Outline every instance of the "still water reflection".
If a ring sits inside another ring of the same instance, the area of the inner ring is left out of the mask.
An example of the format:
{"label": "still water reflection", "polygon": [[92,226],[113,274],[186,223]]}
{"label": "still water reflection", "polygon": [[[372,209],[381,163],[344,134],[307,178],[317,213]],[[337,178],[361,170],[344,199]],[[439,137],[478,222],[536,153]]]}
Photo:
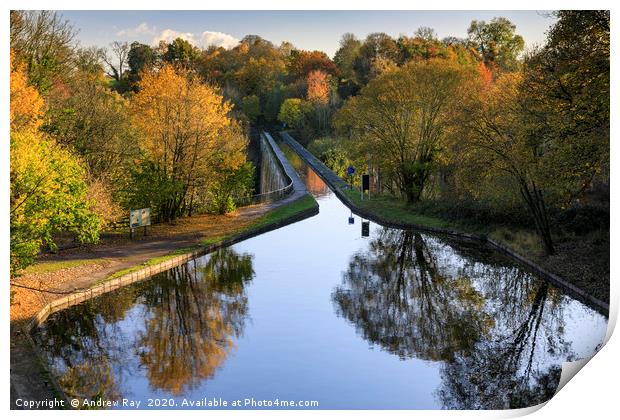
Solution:
{"label": "still water reflection", "polygon": [[558,383],[562,362],[591,355],[605,336],[606,318],[491,250],[415,232],[389,229],[372,224],[367,238],[362,236],[362,221],[357,217],[349,224],[350,213],[311,170],[297,160],[291,159],[320,204],[320,215],[243,242],[175,268],[150,279],[55,314],[39,329],[37,336],[68,396],[96,398],[171,398],[175,400],[207,398],[273,400],[318,400],[320,408],[499,408],[531,406],[551,397]]}

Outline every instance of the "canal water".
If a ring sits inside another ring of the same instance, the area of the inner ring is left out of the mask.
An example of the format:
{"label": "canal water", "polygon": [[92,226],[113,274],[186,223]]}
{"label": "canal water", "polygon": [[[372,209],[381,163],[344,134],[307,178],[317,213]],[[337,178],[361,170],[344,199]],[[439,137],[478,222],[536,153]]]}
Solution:
{"label": "canal water", "polygon": [[318,215],[207,255],[141,282],[54,314],[38,330],[35,335],[68,397],[141,400],[141,408],[191,408],[189,404],[208,404],[213,401],[241,402],[241,408],[291,408],[291,402],[321,409],[481,409],[531,406],[549,399],[555,391],[563,362],[591,356],[602,343],[608,322],[605,317],[490,249],[426,234],[387,228],[361,220],[340,202],[313,171],[289,150],[285,151],[321,207]]}

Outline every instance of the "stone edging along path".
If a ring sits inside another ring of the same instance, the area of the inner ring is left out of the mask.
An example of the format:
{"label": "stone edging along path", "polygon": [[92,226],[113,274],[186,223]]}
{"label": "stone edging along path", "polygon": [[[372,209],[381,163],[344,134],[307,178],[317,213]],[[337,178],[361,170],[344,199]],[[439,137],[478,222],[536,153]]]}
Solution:
{"label": "stone edging along path", "polygon": [[[315,205],[288,217],[257,228],[251,228],[232,237],[221,241],[169,259],[153,266],[148,266],[141,269],[110,280],[82,291],[71,294],[55,300],[44,306],[27,325],[27,333],[29,334],[53,313],[125,286],[145,279],[196,258],[210,253],[220,248],[229,246],[250,238],[318,214],[319,208],[317,202]],[[277,203],[280,205],[289,204],[305,196],[308,192],[305,186],[274,141],[268,133],[264,133],[265,137],[271,146],[275,154],[279,159],[285,174],[293,183],[293,192]]]}
{"label": "stone edging along path", "polygon": [[280,135],[283,141],[289,145],[331,188],[338,198],[357,215],[387,227],[401,229],[413,229],[426,232],[450,236],[461,239],[486,243],[496,250],[516,260],[537,274],[564,289],[569,293],[585,301],[608,314],[609,310],[609,304],[587,293],[569,282],[550,272],[504,245],[483,235],[466,233],[448,229],[435,228],[408,223],[396,223],[387,220],[355,205],[342,191],[349,188],[348,184],[338,176],[321,161],[313,155],[284,130]]}
{"label": "stone edging along path", "polygon": [[169,259],[153,266],[149,266],[114,279],[108,280],[101,284],[89,288],[85,290],[68,295],[50,302],[35,315],[28,325],[28,331],[30,332],[46,320],[48,316],[58,311],[120,288],[145,279],[212,252],[220,248],[226,247],[261,234],[310,217],[318,213],[318,204],[289,217],[259,228],[246,231],[227,239]]}

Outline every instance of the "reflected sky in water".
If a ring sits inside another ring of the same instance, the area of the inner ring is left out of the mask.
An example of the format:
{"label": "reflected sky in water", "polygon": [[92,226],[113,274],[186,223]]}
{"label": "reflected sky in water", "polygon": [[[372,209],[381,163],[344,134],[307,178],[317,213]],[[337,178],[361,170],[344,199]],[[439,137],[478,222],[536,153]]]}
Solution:
{"label": "reflected sky in water", "polygon": [[384,228],[371,223],[369,237],[362,237],[362,224],[359,216],[349,225],[350,212],[300,160],[290,158],[321,205],[319,215],[213,253],[141,282],[52,315],[36,334],[68,396],[124,398],[192,398],[318,400],[321,408],[379,409],[426,408],[476,409],[519,407],[537,404],[552,396],[559,380],[562,362],[592,355],[606,333],[606,318],[489,249],[419,233]]}

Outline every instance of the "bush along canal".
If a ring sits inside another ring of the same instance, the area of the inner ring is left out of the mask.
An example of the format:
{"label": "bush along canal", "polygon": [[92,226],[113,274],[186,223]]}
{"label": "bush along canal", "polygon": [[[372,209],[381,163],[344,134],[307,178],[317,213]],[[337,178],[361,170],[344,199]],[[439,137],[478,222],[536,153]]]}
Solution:
{"label": "bush along canal", "polygon": [[[318,215],[195,258],[147,279],[52,314],[33,334],[61,387],[69,398],[142,401],[141,408],[237,408],[230,403],[241,400],[240,408],[399,409],[496,409],[526,407],[547,401],[555,392],[564,362],[591,356],[602,344],[608,323],[605,316],[503,254],[474,242],[463,242],[429,233],[385,227],[352,214],[309,166],[284,145],[283,150],[320,206]],[[201,404],[206,401],[228,401],[228,406]],[[149,399],[161,403],[149,406]]]}

